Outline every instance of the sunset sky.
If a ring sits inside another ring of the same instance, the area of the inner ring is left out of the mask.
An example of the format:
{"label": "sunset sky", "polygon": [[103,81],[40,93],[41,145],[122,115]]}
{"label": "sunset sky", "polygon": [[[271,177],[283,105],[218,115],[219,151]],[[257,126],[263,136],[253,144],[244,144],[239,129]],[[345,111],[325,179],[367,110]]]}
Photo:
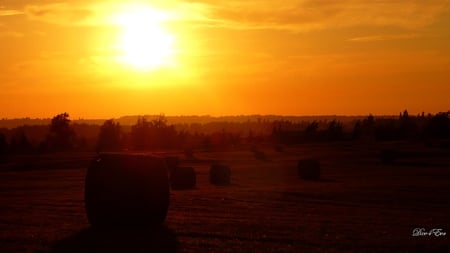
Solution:
{"label": "sunset sky", "polygon": [[31,117],[50,117],[61,112],[68,112],[72,118],[107,118],[138,114],[197,115],[271,114],[292,115],[337,115],[396,114],[407,108],[411,113],[450,111],[450,0],[339,0],[290,0],[282,1],[264,0],[246,1],[179,0],[137,1],[93,0],[62,1],[42,0],[0,0],[0,118]]}

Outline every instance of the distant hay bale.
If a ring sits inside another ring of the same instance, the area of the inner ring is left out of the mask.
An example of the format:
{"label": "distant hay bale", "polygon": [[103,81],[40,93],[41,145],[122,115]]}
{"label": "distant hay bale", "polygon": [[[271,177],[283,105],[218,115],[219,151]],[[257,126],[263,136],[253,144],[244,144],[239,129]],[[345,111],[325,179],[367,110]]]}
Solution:
{"label": "distant hay bale", "polygon": [[229,185],[231,182],[231,171],[229,167],[229,166],[221,164],[213,164],[210,169],[210,183],[216,185]]}
{"label": "distant hay bale", "polygon": [[191,148],[187,148],[184,150],[184,154],[187,159],[194,159],[194,153],[192,149]]}
{"label": "distant hay bale", "polygon": [[168,174],[166,165],[164,159],[156,157],[140,155],[114,154],[102,154],[93,160],[88,168],[85,183],[85,209],[89,223],[94,226],[153,226],[161,224],[165,219],[168,209],[170,194]]}
{"label": "distant hay bale", "polygon": [[284,147],[280,145],[276,145],[274,148],[274,150],[280,153],[284,152]]}
{"label": "distant hay bale", "polygon": [[254,157],[258,160],[263,161],[267,161],[269,160],[266,154],[265,153],[265,152],[258,150],[254,152]]}
{"label": "distant hay bale", "polygon": [[299,160],[298,165],[298,174],[300,178],[307,180],[319,180],[321,172],[320,165],[319,161],[316,159],[309,158],[307,159],[303,159]]}
{"label": "distant hay bale", "polygon": [[171,184],[171,188],[175,190],[191,189],[195,188],[196,184],[196,173],[193,167],[178,167],[171,173],[170,180]]}
{"label": "distant hay bale", "polygon": [[165,159],[166,164],[170,175],[171,174],[172,174],[175,169],[179,167],[180,161],[179,157],[175,156],[166,156]]}
{"label": "distant hay bale", "polygon": [[383,164],[391,164],[391,165],[396,163],[400,156],[400,154],[398,151],[390,149],[385,149],[380,152],[380,159]]}

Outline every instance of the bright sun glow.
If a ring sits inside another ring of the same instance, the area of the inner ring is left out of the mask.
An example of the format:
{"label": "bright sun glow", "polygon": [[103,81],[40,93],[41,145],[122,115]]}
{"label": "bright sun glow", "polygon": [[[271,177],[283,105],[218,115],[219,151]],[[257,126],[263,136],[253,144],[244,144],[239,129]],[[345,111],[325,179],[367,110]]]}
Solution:
{"label": "bright sun glow", "polygon": [[117,20],[123,31],[119,47],[122,52],[121,61],[142,70],[150,70],[155,69],[164,65],[169,64],[174,53],[173,46],[173,35],[165,31],[161,23],[169,18],[167,13],[146,6],[144,7],[137,7],[126,10],[118,16]]}

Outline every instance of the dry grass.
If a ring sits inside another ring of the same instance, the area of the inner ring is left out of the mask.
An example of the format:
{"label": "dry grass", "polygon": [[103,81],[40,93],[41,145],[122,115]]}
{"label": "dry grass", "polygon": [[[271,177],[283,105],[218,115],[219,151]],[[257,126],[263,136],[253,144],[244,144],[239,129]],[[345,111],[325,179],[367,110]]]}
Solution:
{"label": "dry grass", "polygon": [[307,180],[319,180],[321,172],[320,163],[317,159],[309,158],[305,159],[301,159],[298,163],[298,174],[300,178]]}
{"label": "dry grass", "polygon": [[227,165],[215,163],[216,164],[211,165],[210,172],[209,170],[210,179],[210,183],[216,185],[229,185],[231,182],[231,170],[229,166]]}
{"label": "dry grass", "polygon": [[176,190],[180,190],[191,189],[195,188],[196,184],[196,173],[194,168],[192,167],[178,167],[171,173],[170,177],[171,185],[171,189]]}

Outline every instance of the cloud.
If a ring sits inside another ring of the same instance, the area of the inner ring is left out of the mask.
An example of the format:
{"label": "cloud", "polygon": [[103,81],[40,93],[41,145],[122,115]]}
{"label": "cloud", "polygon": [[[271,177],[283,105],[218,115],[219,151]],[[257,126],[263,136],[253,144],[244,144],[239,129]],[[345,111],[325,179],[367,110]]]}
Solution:
{"label": "cloud", "polygon": [[57,3],[53,4],[31,5],[25,6],[25,12],[28,17],[33,20],[36,20],[63,25],[77,25],[82,24],[92,17],[93,13],[87,6],[81,5],[73,5],[66,3]]}
{"label": "cloud", "polygon": [[[312,30],[342,27],[363,26],[391,26],[414,30],[430,25],[450,9],[450,0],[432,0],[428,1],[418,0],[378,0],[374,1],[352,0],[300,0],[284,1],[262,0],[249,1],[243,0],[216,1],[208,0],[169,0],[167,1],[145,1],[145,3],[168,11],[171,15],[173,20],[187,26],[216,27],[223,27],[231,29],[277,29],[298,32]],[[123,2],[111,0],[106,0],[99,3],[94,3],[90,1],[83,1],[75,3],[58,3],[31,5],[25,6],[25,13],[32,19],[63,25],[115,25],[111,20],[111,15],[122,11],[128,4]]]}
{"label": "cloud", "polygon": [[20,15],[24,13],[22,11],[14,10],[9,10],[1,9],[0,7],[0,17],[3,16],[7,16]]}
{"label": "cloud", "polygon": [[24,34],[19,32],[11,31],[0,31],[0,38],[3,37],[13,37],[17,38],[24,37]]}
{"label": "cloud", "polygon": [[352,38],[347,41],[358,42],[370,42],[379,41],[398,40],[412,39],[416,38],[421,37],[424,35],[416,34],[398,34],[394,35],[377,35],[358,37]]}
{"label": "cloud", "polygon": [[276,1],[261,0],[257,1],[235,1],[218,4],[214,1],[196,1],[206,6],[210,14],[209,18],[229,28],[242,29],[284,29],[296,31],[300,31],[338,27],[359,26],[394,26],[409,29],[417,29],[431,24],[441,15],[450,9],[450,1],[446,0],[418,1],[402,0],[380,1],[342,0],[338,1],[322,0]]}

